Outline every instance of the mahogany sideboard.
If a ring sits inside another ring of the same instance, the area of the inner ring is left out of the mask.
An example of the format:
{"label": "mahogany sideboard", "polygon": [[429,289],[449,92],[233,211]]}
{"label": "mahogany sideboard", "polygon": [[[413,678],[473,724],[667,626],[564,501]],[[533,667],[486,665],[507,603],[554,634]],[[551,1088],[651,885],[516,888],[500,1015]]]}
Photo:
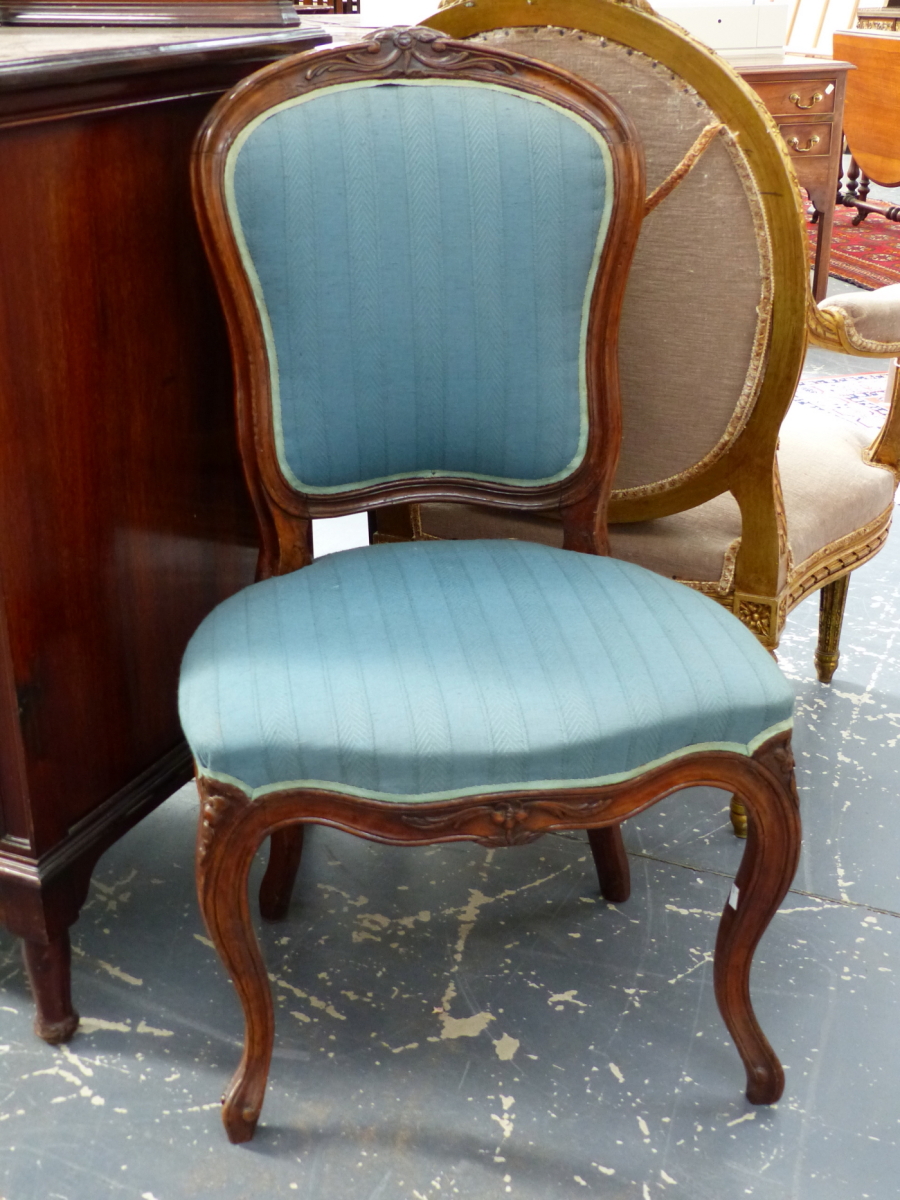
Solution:
{"label": "mahogany sideboard", "polygon": [[201,121],[220,93],[268,61],[331,39],[318,25],[291,30],[49,30],[0,28],[0,595],[0,919],[21,940],[37,1007],[35,1029],[50,1042],[69,1038],[79,1022],[70,998],[69,928],[79,915],[96,861],[104,849],[190,777],[190,764],[175,711],[179,660],[192,629],[216,603],[253,580],[257,538],[235,447],[229,355],[222,318],[194,224],[187,177],[190,146]]}

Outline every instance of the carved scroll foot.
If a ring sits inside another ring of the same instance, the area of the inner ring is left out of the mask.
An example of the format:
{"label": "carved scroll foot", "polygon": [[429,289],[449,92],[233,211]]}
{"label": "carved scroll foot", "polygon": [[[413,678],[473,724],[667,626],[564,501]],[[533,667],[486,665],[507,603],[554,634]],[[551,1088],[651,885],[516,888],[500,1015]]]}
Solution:
{"label": "carved scroll foot", "polygon": [[287,914],[295,881],[301,858],[304,836],[304,826],[298,825],[275,831],[271,836],[269,860],[260,888],[259,905],[261,915],[266,921],[282,920]]}
{"label": "carved scroll foot", "polygon": [[71,952],[68,930],[48,943],[23,939],[23,956],[36,1007],[34,1030],[39,1037],[51,1044],[65,1043],[74,1035],[79,1023],[79,1015],[73,1007],[71,997]]}
{"label": "carved scroll foot", "polygon": [[200,780],[201,812],[197,854],[197,881],[200,906],[209,934],[238,994],[245,1020],[244,1051],[238,1068],[223,1099],[222,1120],[231,1143],[248,1141],[253,1135],[261,1111],[271,1058],[274,1033],[274,1012],[268,978],[252,925],[248,896],[248,878],[251,862],[262,839],[269,833],[261,815],[238,789],[218,784],[214,793]]}
{"label": "carved scroll foot", "polygon": [[826,683],[831,682],[839,661],[839,645],[844,611],[850,578],[849,573],[825,585],[820,591],[820,609],[818,643],[815,655],[815,663],[819,681]]}
{"label": "carved scroll foot", "polygon": [[626,851],[624,847],[620,824],[588,830],[588,838],[598,876],[600,891],[605,900],[616,903],[627,901],[630,895],[630,868]]}
{"label": "carved scroll foot", "polygon": [[796,869],[800,848],[800,824],[789,735],[768,742],[754,757],[756,768],[747,778],[742,794],[749,813],[748,841],[736,879],[720,922],[715,951],[714,978],[716,999],[723,1018],[744,1063],[747,1079],[746,1097],[752,1104],[769,1104],[778,1101],[784,1089],[784,1070],[758,1023],[750,1001],[749,981],[753,952],[786,893]]}
{"label": "carved scroll foot", "polygon": [[268,1076],[268,1061],[263,1076],[247,1061],[246,1050],[239,1068],[222,1098],[222,1120],[229,1141],[233,1144],[240,1144],[249,1141],[253,1138],[261,1111]]}
{"label": "carved scroll foot", "polygon": [[730,817],[733,830],[735,837],[742,839],[746,839],[748,834],[748,829],[747,812],[744,803],[738,795],[733,795],[731,799],[730,808]]}

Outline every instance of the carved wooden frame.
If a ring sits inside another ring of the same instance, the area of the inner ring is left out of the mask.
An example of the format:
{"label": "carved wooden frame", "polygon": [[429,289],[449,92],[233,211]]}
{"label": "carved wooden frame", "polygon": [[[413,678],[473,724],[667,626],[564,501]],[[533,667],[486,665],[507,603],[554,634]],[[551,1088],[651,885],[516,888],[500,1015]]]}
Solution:
{"label": "carved wooden frame", "polygon": [[[199,223],[228,322],[235,371],[238,432],[245,473],[258,518],[262,543],[259,572],[261,578],[299,568],[311,560],[311,520],[404,502],[433,500],[468,501],[502,507],[557,512],[564,524],[566,549],[607,553],[606,514],[620,436],[616,333],[629,265],[639,231],[644,189],[642,158],[630,122],[607,96],[577,78],[520,56],[450,41],[434,31],[416,27],[409,30],[384,30],[368,42],[326,50],[273,64],[239,86],[212,110],[195,146],[192,180]],[[459,477],[393,479],[328,494],[303,494],[286,481],[276,457],[267,351],[258,310],[225,209],[224,176],[227,151],[242,127],[273,105],[336,83],[399,77],[496,80],[569,109],[604,134],[611,155],[616,201],[613,210],[590,304],[586,361],[588,422],[587,445],[583,461],[564,480],[535,486]]]}
{"label": "carved wooden frame", "polygon": [[[783,1092],[783,1069],[757,1023],[748,994],[753,950],[791,882],[799,852],[799,818],[789,734],[782,732],[749,756],[734,752],[694,751],[624,782],[604,786],[495,793],[437,802],[376,801],[330,789],[286,788],[251,797],[241,787],[198,774],[201,802],[197,854],[198,894],[208,930],[242,1001],[246,1030],[243,1058],[224,1100],[223,1120],[230,1140],[245,1141],[253,1135],[263,1101],[272,1049],[273,1009],[268,980],[251,922],[247,885],[249,866],[262,840],[271,836],[272,852],[259,897],[263,915],[274,919],[285,912],[301,852],[303,826],[315,822],[391,844],[421,845],[470,839],[485,845],[516,845],[559,829],[586,829],[604,896],[623,901],[629,893],[628,864],[619,829],[622,820],[680,789],[701,785],[724,787],[746,800],[751,832],[734,890],[720,922],[715,957],[715,988],[720,1009],[746,1067],[748,1096],[753,1103],[773,1103]],[[625,197],[614,213],[590,309],[590,329],[615,327],[643,203],[643,174],[629,128],[608,99],[573,76],[522,57],[454,42],[430,30],[387,30],[361,45],[302,56],[267,69],[243,84],[215,109],[199,140],[194,161],[194,183],[202,230],[229,321],[237,380],[238,425],[247,476],[262,530],[261,576],[303,567],[310,559],[310,518],[421,499],[468,500],[514,507],[561,510],[567,548],[597,553],[605,547],[606,511],[618,435],[618,401],[614,336],[593,336],[588,349],[589,431],[585,465],[560,484],[519,488],[471,479],[390,481],[323,497],[299,495],[289,488],[278,467],[272,434],[264,341],[259,319],[224,209],[222,184],[225,153],[242,126],[273,104],[332,81],[419,75],[443,78],[504,78],[525,90],[566,105],[598,127],[610,128],[617,189]]]}
{"label": "carved wooden frame", "polygon": [[502,793],[429,804],[375,801],[324,790],[284,790],[254,800],[238,787],[199,776],[201,805],[197,849],[198,896],[208,931],[237,991],[245,1018],[245,1041],[241,1062],[223,1098],[223,1124],[232,1143],[251,1139],[263,1104],[274,1039],[274,1013],[269,980],[252,924],[248,894],[249,868],[262,841],[272,834],[273,855],[259,895],[264,917],[283,916],[299,861],[303,826],[315,822],[388,844],[418,845],[468,840],[490,847],[523,844],[554,830],[587,829],[604,896],[615,901],[627,900],[630,888],[627,860],[617,830],[622,821],[687,786],[713,786],[731,791],[745,803],[748,816],[748,839],[733,889],[720,920],[714,954],[714,988],[720,1012],[745,1066],[748,1101],[758,1104],[775,1103],[784,1091],[784,1070],[757,1021],[750,998],[749,979],[754,950],[785,895],[796,870],[800,847],[800,821],[789,732],[768,740],[752,757],[721,751],[694,752],[622,783],[557,792]]}

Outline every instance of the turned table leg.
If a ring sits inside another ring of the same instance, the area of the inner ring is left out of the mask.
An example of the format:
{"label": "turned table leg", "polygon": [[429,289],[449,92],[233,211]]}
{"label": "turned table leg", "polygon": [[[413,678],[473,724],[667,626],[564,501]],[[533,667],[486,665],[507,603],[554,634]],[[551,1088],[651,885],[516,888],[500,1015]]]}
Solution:
{"label": "turned table leg", "polygon": [[34,1029],[38,1036],[52,1044],[68,1041],[73,1035],[79,1023],[79,1015],[72,1006],[70,965],[71,953],[69,935],[68,930],[47,942],[23,939],[23,951],[26,969],[36,1005]]}

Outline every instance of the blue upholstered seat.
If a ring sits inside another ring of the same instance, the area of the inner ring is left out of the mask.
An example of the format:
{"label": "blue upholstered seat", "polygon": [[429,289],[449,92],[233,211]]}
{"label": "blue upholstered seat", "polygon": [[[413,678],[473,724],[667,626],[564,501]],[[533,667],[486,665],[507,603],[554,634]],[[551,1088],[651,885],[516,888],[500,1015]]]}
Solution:
{"label": "blue upholstered seat", "polygon": [[516,541],[392,543],[329,555],[296,572],[255,584],[219,606],[201,625],[186,651],[179,697],[183,727],[202,773],[235,781],[249,792],[309,783],[387,800],[436,799],[473,793],[614,781],[695,746],[751,752],[766,738],[790,725],[793,694],[772,659],[733,615],[697,592],[628,563]]}

